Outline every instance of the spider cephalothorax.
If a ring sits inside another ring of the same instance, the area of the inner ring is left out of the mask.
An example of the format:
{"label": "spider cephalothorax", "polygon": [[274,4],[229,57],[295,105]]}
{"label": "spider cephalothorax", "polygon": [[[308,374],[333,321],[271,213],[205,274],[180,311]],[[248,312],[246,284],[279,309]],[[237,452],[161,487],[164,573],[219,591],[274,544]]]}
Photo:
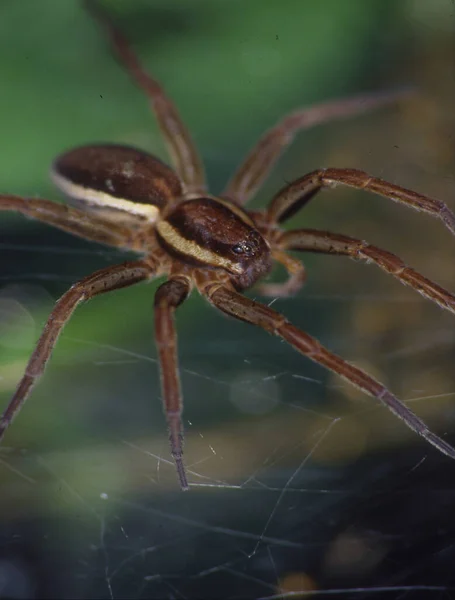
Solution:
{"label": "spider cephalothorax", "polygon": [[336,373],[383,403],[412,429],[443,453],[455,459],[455,449],[427,428],[425,424],[384,386],[366,373],[323,347],[319,342],[290,323],[283,315],[238,293],[254,284],[269,272],[273,260],[282,264],[290,274],[286,283],[262,283],[258,290],[268,296],[291,295],[301,287],[305,277],[305,267],[288,251],[304,251],[347,256],[374,264],[445,309],[455,312],[455,296],[404,264],[397,256],[367,243],[341,234],[308,229],[285,231],[279,227],[325,187],[343,185],[369,191],[440,218],[451,232],[455,234],[455,216],[445,204],[353,169],[322,169],[301,177],[278,192],[265,210],[252,212],[242,208],[260,185],[276,160],[298,130],[333,118],[349,116],[403,97],[402,92],[358,96],[296,111],[282,120],[261,138],[237,171],[220,197],[210,196],[207,192],[202,162],[176,109],[157,82],[144,72],[123,36],[108,20],[95,2],[85,2],[106,27],[115,50],[133,77],[149,98],[173,160],[174,170],[144,151],[122,145],[100,144],[79,147],[62,155],[53,163],[52,176],[56,184],[75,204],[76,208],[43,200],[0,194],[0,210],[14,210],[78,236],[112,246],[133,250],[141,255],[139,259],[103,269],[74,284],[59,301],[51,314],[14,395],[0,420],[0,438],[19,411],[35,383],[43,372],[59,334],[78,304],[97,295],[162,275],[169,277],[156,291],[154,306],[155,333],[160,366],[164,410],[169,429],[171,447],[182,489],[189,488],[183,460],[182,398],[179,379],[174,312],[194,287],[215,306],[227,315],[261,327],[286,341],[299,352]]}
{"label": "spider cephalothorax", "polygon": [[253,220],[244,210],[234,203],[214,197],[200,197],[181,202],[164,218],[156,223],[158,239],[165,249],[173,256],[195,266],[205,266],[211,269],[223,269],[231,275],[232,282],[237,289],[244,289],[251,286],[261,277],[269,272],[272,265],[270,247],[257,229]]}

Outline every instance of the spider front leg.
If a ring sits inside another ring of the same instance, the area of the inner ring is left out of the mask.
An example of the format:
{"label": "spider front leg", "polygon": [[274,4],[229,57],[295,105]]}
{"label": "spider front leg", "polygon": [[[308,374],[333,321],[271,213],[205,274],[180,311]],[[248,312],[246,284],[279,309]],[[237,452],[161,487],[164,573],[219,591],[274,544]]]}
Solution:
{"label": "spider front leg", "polygon": [[155,338],[158,351],[163,401],[163,407],[169,430],[171,452],[175,462],[180,483],[182,490],[188,490],[189,486],[183,461],[183,434],[182,417],[183,403],[178,368],[177,345],[177,337],[175,329],[174,318],[175,309],[186,299],[191,289],[190,281],[183,277],[176,277],[167,281],[159,287],[156,293],[154,305]]}
{"label": "spider front leg", "polygon": [[44,371],[53,349],[61,332],[76,308],[80,303],[97,295],[134,284],[153,277],[156,270],[150,264],[144,261],[136,261],[108,267],[98,271],[75,284],[66,292],[58,302],[50,315],[33,353],[28,363],[24,374],[8,406],[0,419],[0,441],[10,424],[17,415],[31,391],[32,388]]}
{"label": "spider front leg", "polygon": [[280,337],[291,345],[297,351],[342,377],[366,393],[378,399],[385,405],[397,416],[403,420],[408,427],[421,436],[441,452],[455,459],[455,448],[430,431],[424,422],[389,391],[386,387],[363,371],[328,350],[315,339],[290,323],[284,316],[268,307],[252,300],[224,285],[219,283],[208,285],[204,291],[210,302],[223,312],[236,318],[260,327]]}
{"label": "spider front leg", "polygon": [[348,256],[354,259],[368,263],[372,262],[384,271],[415,290],[428,299],[436,303],[442,308],[455,314],[455,296],[443,288],[409,267],[396,255],[358,239],[334,233],[309,229],[300,229],[283,233],[277,242],[280,248],[291,250],[315,252],[319,253]]}
{"label": "spider front leg", "polygon": [[272,200],[267,210],[267,217],[270,223],[282,223],[291,217],[302,208],[320,191],[325,188],[331,188],[341,185],[371,192],[387,198],[419,211],[424,212],[442,220],[444,225],[455,235],[455,215],[444,202],[437,200],[377,178],[370,176],[368,173],[354,169],[329,168],[315,171],[296,180],[281,190]]}

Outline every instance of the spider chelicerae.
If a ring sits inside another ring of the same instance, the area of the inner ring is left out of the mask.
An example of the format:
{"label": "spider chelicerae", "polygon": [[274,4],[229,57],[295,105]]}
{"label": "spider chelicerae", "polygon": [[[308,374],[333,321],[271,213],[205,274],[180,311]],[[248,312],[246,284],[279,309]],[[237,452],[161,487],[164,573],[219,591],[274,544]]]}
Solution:
{"label": "spider chelicerae", "polygon": [[155,335],[159,358],[163,404],[169,430],[170,444],[181,488],[188,489],[188,481],[183,461],[182,395],[180,387],[174,312],[195,288],[223,313],[260,327],[282,338],[300,353],[339,375],[384,404],[413,430],[443,453],[455,459],[455,449],[427,428],[425,424],[383,385],[368,374],[334,354],[271,308],[246,297],[240,293],[266,277],[275,261],[284,266],[290,276],[285,283],[261,283],[258,291],[267,296],[287,296],[296,293],[305,281],[304,265],[287,252],[294,251],[342,255],[374,264],[445,309],[455,312],[455,296],[404,264],[397,256],[361,240],[332,232],[307,229],[284,231],[280,226],[324,188],[342,185],[372,192],[441,219],[451,232],[455,234],[455,216],[444,203],[353,169],[327,168],[309,173],[287,185],[276,194],[265,210],[249,212],[243,207],[260,186],[276,161],[298,131],[331,119],[347,117],[401,98],[402,92],[370,94],[330,102],[290,113],[265,134],[247,156],[220,196],[208,195],[202,162],[186,128],[160,84],[143,70],[127,41],[95,2],[86,0],[87,7],[103,25],[120,60],[149,99],[172,158],[173,169],[154,156],[133,147],[108,144],[88,145],[71,150],[58,157],[52,168],[53,181],[72,201],[73,206],[4,194],[0,196],[0,209],[18,212],[83,238],[116,247],[136,251],[141,258],[100,270],[76,283],[58,301],[46,324],[15,393],[0,420],[0,440],[43,372],[62,329],[80,303],[97,295],[165,275],[167,279],[156,291],[154,305]]}

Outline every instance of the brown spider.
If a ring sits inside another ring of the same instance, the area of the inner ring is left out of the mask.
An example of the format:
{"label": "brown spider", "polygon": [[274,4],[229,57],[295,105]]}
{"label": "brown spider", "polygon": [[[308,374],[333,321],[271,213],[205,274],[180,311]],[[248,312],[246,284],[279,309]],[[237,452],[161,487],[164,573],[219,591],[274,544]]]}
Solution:
{"label": "brown spider", "polygon": [[42,200],[0,194],[0,210],[17,211],[75,235],[104,244],[136,251],[141,259],[102,269],[73,285],[57,303],[48,320],[16,390],[0,421],[0,440],[43,372],[60,333],[78,304],[97,295],[165,275],[169,277],[156,291],[154,319],[160,367],[164,410],[169,430],[170,444],[182,489],[189,489],[183,458],[182,397],[180,387],[174,313],[194,287],[216,307],[228,315],[258,326],[282,338],[299,352],[344,378],[368,394],[380,400],[408,426],[440,451],[455,459],[455,449],[435,434],[409,409],[378,381],[331,352],[269,307],[240,294],[268,274],[274,260],[282,264],[290,274],[287,282],[280,284],[262,284],[259,289],[264,295],[283,296],[293,294],[302,286],[305,276],[304,266],[286,251],[305,251],[348,256],[376,265],[445,309],[455,312],[455,296],[408,267],[395,255],[360,240],[331,232],[306,229],[283,231],[280,225],[302,208],[323,188],[341,185],[367,190],[440,218],[451,232],[455,234],[455,216],[444,203],[373,177],[359,170],[334,168],[317,170],[294,181],[277,193],[265,210],[251,212],[242,208],[265,179],[272,166],[297,132],[314,124],[355,114],[397,99],[403,92],[360,96],[331,102],[289,114],[264,135],[243,162],[220,197],[208,195],[202,162],[176,109],[159,84],[143,70],[122,34],[112,25],[96,4],[87,0],[90,10],[106,27],[114,49],[136,82],[147,94],[170,152],[175,170],[143,151],[122,145],[93,145],[76,148],[60,156],[53,165],[52,178],[56,184],[79,208]]}

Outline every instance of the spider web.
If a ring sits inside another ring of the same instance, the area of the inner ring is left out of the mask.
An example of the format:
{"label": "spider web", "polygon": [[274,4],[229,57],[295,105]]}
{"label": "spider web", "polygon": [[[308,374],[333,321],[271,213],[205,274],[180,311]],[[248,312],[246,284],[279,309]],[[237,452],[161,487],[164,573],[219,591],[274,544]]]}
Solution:
{"label": "spider web", "polygon": [[[186,461],[191,483],[190,493],[180,493],[169,452],[161,413],[155,352],[152,345],[150,309],[142,319],[149,322],[131,341],[99,342],[96,331],[75,335],[103,308],[86,306],[64,332],[48,373],[15,426],[1,456],[3,509],[11,516],[3,529],[0,559],[3,574],[2,597],[179,598],[272,598],[340,595],[345,598],[404,597],[450,597],[452,591],[453,531],[451,518],[453,487],[447,476],[450,464],[411,433],[386,410],[304,359],[270,336],[222,317],[194,298],[179,314],[180,350],[185,401]],[[314,333],[331,348],[393,381],[396,372],[405,379],[406,401],[444,434],[453,418],[453,385],[438,379],[434,372],[444,370],[431,355],[448,352],[454,340],[444,315],[430,306],[431,322],[423,322],[413,338],[394,327],[391,341],[376,331],[346,331],[343,322],[352,327],[353,313],[379,311],[375,317],[421,311],[422,300],[396,286],[392,294],[367,287],[361,277],[369,272],[348,262],[342,276],[361,271],[355,288],[344,294],[312,285],[297,299],[272,301],[275,308]],[[9,324],[2,337],[10,355],[26,357],[20,346],[30,344],[30,327],[41,328],[36,315],[49,309],[52,299],[40,282],[64,284],[67,278],[52,272],[39,272],[22,286],[9,277],[0,297],[1,324]],[[75,248],[16,245],[15,253],[79,257],[81,252],[97,262],[118,260],[118,253]],[[151,304],[151,286],[129,290],[128,306]],[[36,438],[36,428],[49,437],[34,447],[26,440]],[[111,298],[119,312],[127,297]],[[412,383],[417,364],[424,365],[418,374],[421,384]],[[41,298],[41,307],[30,309],[30,299]],[[68,390],[68,370],[75,382]],[[415,568],[408,568],[411,552]]]}

